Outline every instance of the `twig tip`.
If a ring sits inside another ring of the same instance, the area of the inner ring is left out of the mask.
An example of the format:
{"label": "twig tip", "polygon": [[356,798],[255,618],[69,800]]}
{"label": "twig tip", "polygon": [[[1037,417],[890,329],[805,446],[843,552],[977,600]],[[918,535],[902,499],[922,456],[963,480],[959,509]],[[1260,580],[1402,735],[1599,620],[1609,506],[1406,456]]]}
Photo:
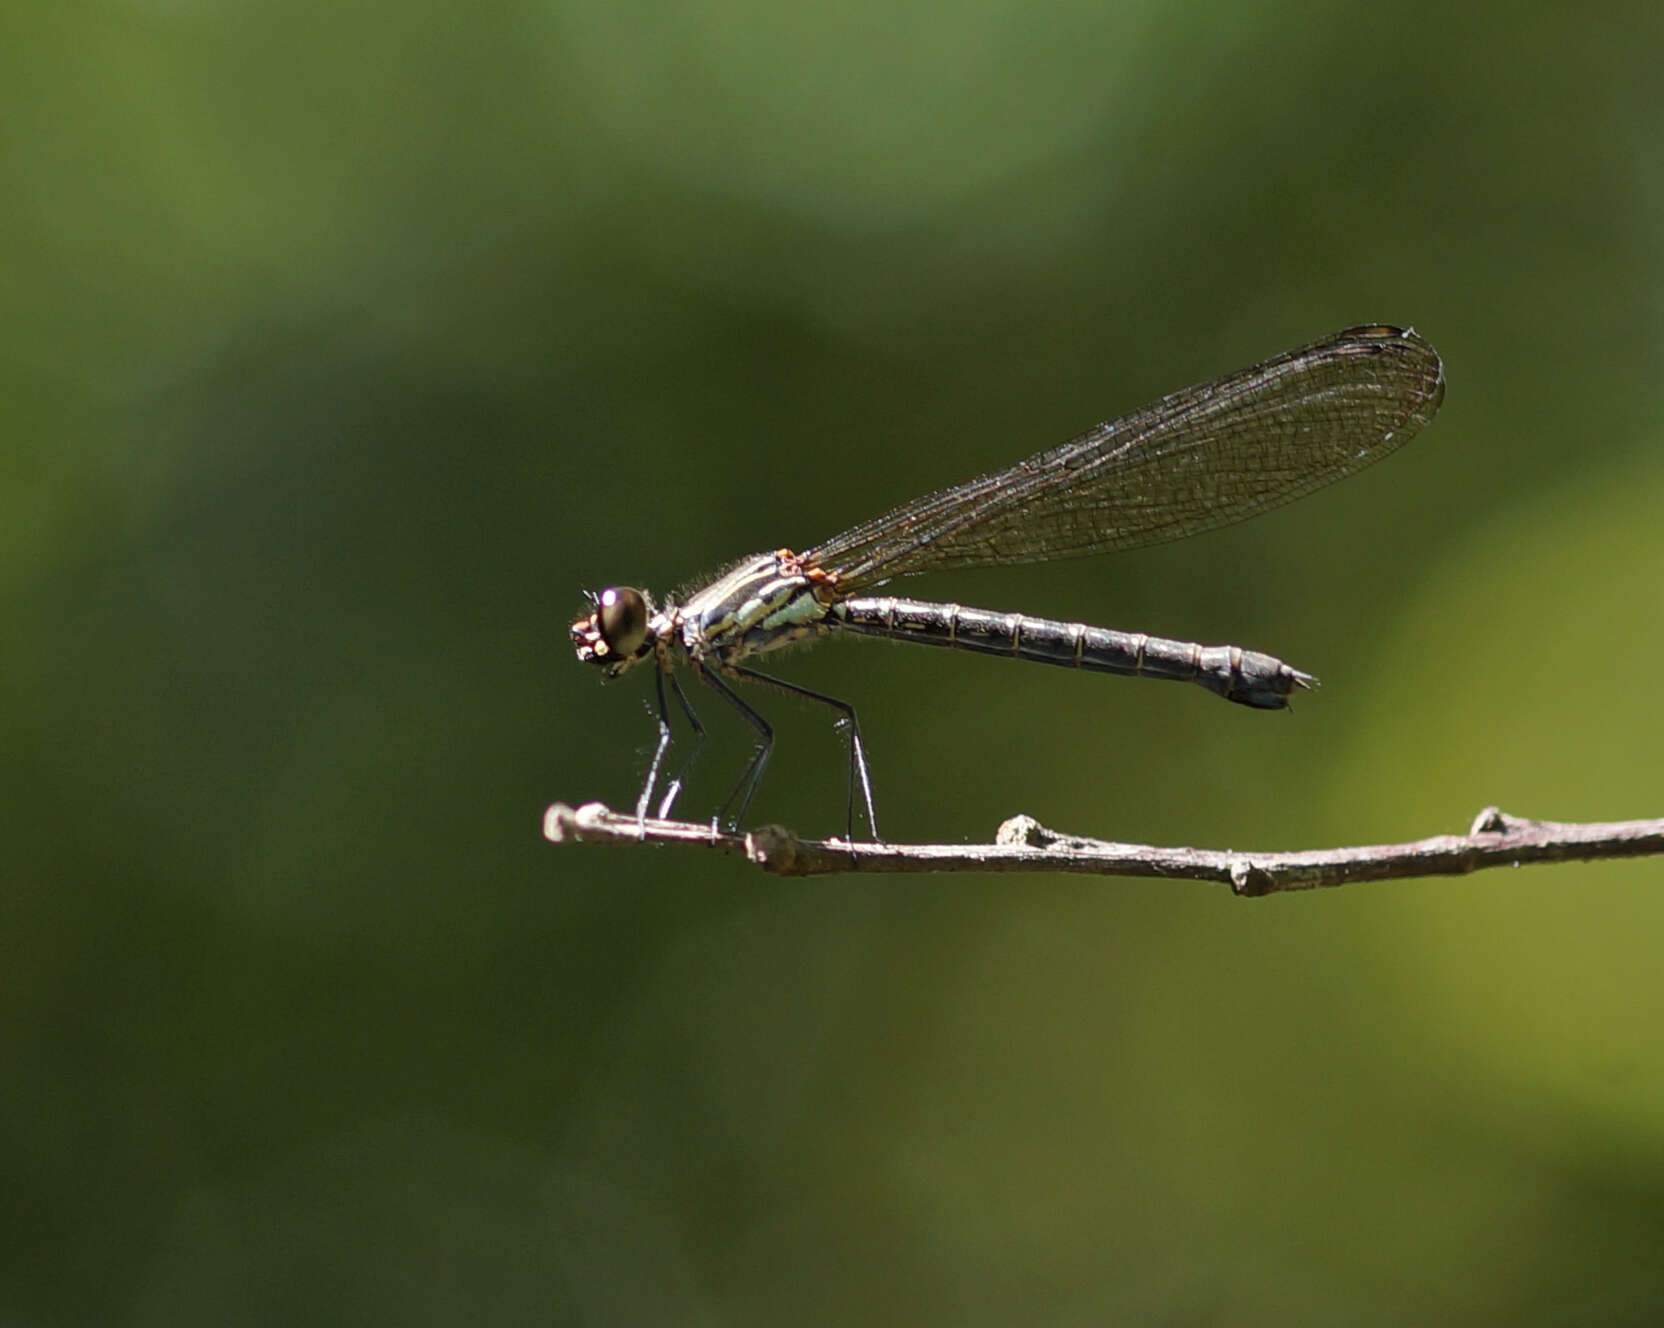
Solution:
{"label": "twig tip", "polygon": [[585,837],[585,832],[595,830],[603,818],[611,814],[610,809],[602,802],[591,802],[576,808],[558,802],[549,806],[544,813],[543,824],[544,837],[552,843],[581,842]]}

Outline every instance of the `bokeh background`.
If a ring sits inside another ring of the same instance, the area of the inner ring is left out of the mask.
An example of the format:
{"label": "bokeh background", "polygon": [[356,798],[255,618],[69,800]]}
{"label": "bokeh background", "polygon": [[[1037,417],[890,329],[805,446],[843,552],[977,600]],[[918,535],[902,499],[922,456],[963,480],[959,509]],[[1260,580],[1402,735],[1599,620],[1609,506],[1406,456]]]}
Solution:
{"label": "bokeh background", "polygon": [[[1324,679],[1292,715],[1252,714],[1197,692],[874,643],[829,643],[779,662],[783,674],[860,702],[889,837],[980,840],[1017,810],[1079,834],[1214,847],[1309,848],[1460,831],[1483,805],[1563,820],[1663,813],[1664,25],[1657,6],[894,3],[95,1],[8,5],[0,22],[0,740],[6,851],[0,869],[0,1315],[3,1323],[1655,1323],[1664,1309],[1664,863],[1569,865],[1244,902],[1206,885],[1019,877],[772,879],[709,853],[549,846],[539,831],[549,801],[631,803],[653,734],[645,676],[606,686],[572,659],[565,631],[587,586],[683,586],[756,549],[810,544],[905,497],[1021,457],[1123,409],[1357,321],[1414,322],[1446,355],[1450,396],[1434,427],[1379,469],[1252,524],[1144,554],[917,582],[916,593],[1269,649]],[[823,715],[764,698],[782,742],[753,814],[822,834],[841,826],[841,748]],[[683,808],[708,815],[745,757],[746,736],[705,697],[713,738]]]}

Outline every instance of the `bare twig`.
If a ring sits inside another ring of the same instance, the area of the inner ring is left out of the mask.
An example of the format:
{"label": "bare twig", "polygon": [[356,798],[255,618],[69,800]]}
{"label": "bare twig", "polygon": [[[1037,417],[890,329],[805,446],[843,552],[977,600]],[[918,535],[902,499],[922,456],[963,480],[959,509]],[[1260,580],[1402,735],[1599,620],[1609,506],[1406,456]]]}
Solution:
{"label": "bare twig", "polygon": [[1047,871],[1203,880],[1228,884],[1237,895],[1254,896],[1383,879],[1462,874],[1489,867],[1601,858],[1643,856],[1664,852],[1664,819],[1605,823],[1560,823],[1517,818],[1492,807],[1481,812],[1465,836],[1443,835],[1406,843],[1296,852],[1260,853],[1123,844],[1059,834],[1020,814],[1002,824],[992,845],[918,845],[802,840],[784,828],[768,826],[740,835],[693,823],[634,818],[592,802],[576,809],[557,803],[545,811],[544,834],[551,842],[689,843],[743,855],[765,870],[787,876],[846,872]]}

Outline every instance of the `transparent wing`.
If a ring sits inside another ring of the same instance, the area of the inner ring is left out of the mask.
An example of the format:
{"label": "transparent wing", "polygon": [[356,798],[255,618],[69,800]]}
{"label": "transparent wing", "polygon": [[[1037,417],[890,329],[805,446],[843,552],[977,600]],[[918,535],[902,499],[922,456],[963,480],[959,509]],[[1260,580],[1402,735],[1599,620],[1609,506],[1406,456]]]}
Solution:
{"label": "transparent wing", "polygon": [[1355,473],[1401,446],[1429,422],[1444,398],[1444,377],[1436,350],[1412,330],[1373,325],[1352,328],[1230,375],[1180,391],[1010,467],[916,499],[806,551],[805,560],[837,574],[844,593],[900,576],[950,568],[1056,560],[1167,542],[1241,521]]}

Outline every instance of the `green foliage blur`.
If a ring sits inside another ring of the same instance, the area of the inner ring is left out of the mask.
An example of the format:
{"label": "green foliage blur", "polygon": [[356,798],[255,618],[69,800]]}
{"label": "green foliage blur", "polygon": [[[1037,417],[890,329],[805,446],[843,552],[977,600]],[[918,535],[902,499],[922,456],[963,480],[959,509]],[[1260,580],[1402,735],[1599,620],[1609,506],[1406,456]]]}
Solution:
{"label": "green foliage blur", "polygon": [[[888,837],[981,840],[1013,812],[1104,838],[1273,849],[1384,841],[1463,829],[1483,805],[1567,821],[1664,814],[1664,98],[1664,19],[1657,5],[815,3],[23,1],[0,15],[0,1203],[0,1323],[1655,1324],[1664,1312],[1664,866],[1655,861],[1539,868],[1247,902],[1202,885],[1020,877],[777,881],[710,854],[548,846],[539,831],[549,801],[632,803],[653,734],[647,677],[602,686],[566,640],[585,587],[686,585],[757,549],[807,545],[911,495],[1010,461],[1159,395],[1358,321],[1414,322],[1446,356],[1450,395],[1433,428],[1382,467],[1259,521],[1147,554],[920,581],[916,593],[1274,651],[1325,682],[1290,715],[1255,714],[1182,689],[871,643],[829,643],[779,661],[779,673],[859,702]],[[782,737],[753,816],[819,835],[841,828],[843,759],[825,716],[768,701]],[[695,692],[712,736],[681,811],[708,816],[743,762],[747,736]]]}

